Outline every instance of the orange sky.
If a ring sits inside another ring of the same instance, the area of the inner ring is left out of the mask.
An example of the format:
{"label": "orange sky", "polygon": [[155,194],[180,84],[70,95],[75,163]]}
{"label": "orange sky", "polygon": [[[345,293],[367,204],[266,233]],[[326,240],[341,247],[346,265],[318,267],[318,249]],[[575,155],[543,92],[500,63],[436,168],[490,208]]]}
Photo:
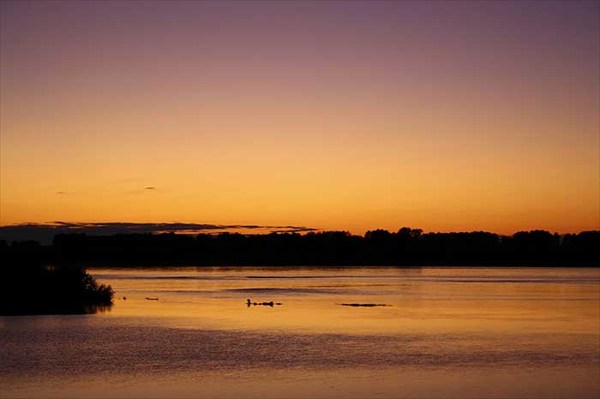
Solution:
{"label": "orange sky", "polygon": [[0,68],[0,224],[63,221],[187,222],[229,224],[296,225],[361,233],[374,228],[420,227],[428,231],[486,230],[503,233],[539,228],[563,233],[600,228],[600,5],[595,2],[157,2],[1,2]]}

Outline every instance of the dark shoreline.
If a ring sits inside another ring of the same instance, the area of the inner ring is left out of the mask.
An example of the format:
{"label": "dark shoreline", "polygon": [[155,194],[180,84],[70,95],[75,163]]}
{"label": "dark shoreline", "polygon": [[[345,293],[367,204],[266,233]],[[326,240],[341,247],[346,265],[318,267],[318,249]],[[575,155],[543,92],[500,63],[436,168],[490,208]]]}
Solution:
{"label": "dark shoreline", "polygon": [[87,267],[113,267],[228,266],[275,266],[288,267],[317,266],[321,267],[360,266],[416,267],[427,266],[517,266],[600,267],[600,230],[563,235],[540,230],[519,232],[511,236],[503,236],[486,232],[424,233],[418,229],[403,228],[394,233],[383,230],[368,231],[363,237],[337,231],[301,234],[295,233],[284,233],[261,235],[248,235],[225,233],[215,235],[151,234],[122,234],[103,236],[80,234],[57,234],[51,245],[42,245],[34,241],[15,241],[10,244],[0,240],[0,257],[3,264],[17,264],[27,259],[48,265],[77,265]]}
{"label": "dark shoreline", "polygon": [[32,315],[55,314],[91,314],[108,309],[113,303],[113,291],[110,286],[98,283],[83,267],[65,266],[49,266],[24,257],[19,263],[4,264],[0,269],[0,315]]}
{"label": "dark shoreline", "polygon": [[309,268],[334,269],[358,267],[406,268],[439,267],[600,267],[600,230],[564,235],[553,234],[545,231],[518,232],[511,236],[503,236],[486,232],[446,233],[424,233],[418,229],[403,228],[394,233],[383,230],[368,231],[364,236],[352,235],[346,232],[284,233],[261,235],[248,235],[224,233],[216,235],[138,234],[121,234],[106,236],[98,236],[83,234],[57,234],[50,246],[33,241],[0,241],[0,314],[82,314],[94,312],[112,304],[112,288],[97,283],[85,270],[91,267],[118,268],[235,267]]}

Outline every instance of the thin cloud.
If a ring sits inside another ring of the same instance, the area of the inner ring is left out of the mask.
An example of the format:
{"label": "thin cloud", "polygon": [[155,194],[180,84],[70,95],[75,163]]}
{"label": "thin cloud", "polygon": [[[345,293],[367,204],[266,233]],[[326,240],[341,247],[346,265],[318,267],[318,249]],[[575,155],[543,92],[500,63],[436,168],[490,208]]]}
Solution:
{"label": "thin cloud", "polygon": [[156,186],[144,186],[146,187],[137,188],[134,190],[133,190],[126,192],[129,194],[136,194],[138,195],[143,194],[149,192],[157,192],[158,190]]}
{"label": "thin cloud", "polygon": [[252,225],[226,225],[191,223],[147,223],[115,222],[93,223],[74,222],[54,221],[55,222],[38,224],[32,223],[0,226],[0,239],[11,241],[33,240],[48,244],[56,234],[69,234],[73,233],[93,235],[168,233],[190,234],[211,233],[249,231],[259,234],[278,232],[297,233],[315,231],[319,229],[302,226],[274,226]]}

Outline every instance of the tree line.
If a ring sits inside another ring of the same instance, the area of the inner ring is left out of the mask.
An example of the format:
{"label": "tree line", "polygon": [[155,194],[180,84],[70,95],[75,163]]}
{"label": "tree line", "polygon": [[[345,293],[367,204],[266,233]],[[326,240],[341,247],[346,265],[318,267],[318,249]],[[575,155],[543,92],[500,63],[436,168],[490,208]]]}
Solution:
{"label": "tree line", "polygon": [[186,235],[169,233],[165,234],[120,234],[105,236],[81,234],[57,234],[51,246],[42,246],[34,242],[14,242],[10,245],[0,242],[0,252],[8,258],[17,257],[28,254],[56,264],[115,265],[123,266],[182,265],[232,266],[257,265],[359,266],[364,265],[406,266],[433,265],[531,265],[600,266],[600,231],[591,231],[562,235],[541,230],[523,231],[507,236],[484,232],[425,233],[421,230],[405,227],[395,232],[380,229],[369,231],[362,236],[340,231],[312,232],[306,234],[290,233],[275,233],[263,235],[246,235],[233,233]]}

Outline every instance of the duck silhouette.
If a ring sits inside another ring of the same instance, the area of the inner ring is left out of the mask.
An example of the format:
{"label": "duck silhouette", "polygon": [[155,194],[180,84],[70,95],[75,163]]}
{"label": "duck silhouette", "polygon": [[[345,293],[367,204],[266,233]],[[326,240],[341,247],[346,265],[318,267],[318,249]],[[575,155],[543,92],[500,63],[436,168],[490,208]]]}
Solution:
{"label": "duck silhouette", "polygon": [[247,305],[247,307],[254,306],[268,306],[272,307],[276,305],[278,306],[283,304],[281,303],[272,301],[268,302],[254,302],[250,300],[252,299],[247,299],[246,303]]}

